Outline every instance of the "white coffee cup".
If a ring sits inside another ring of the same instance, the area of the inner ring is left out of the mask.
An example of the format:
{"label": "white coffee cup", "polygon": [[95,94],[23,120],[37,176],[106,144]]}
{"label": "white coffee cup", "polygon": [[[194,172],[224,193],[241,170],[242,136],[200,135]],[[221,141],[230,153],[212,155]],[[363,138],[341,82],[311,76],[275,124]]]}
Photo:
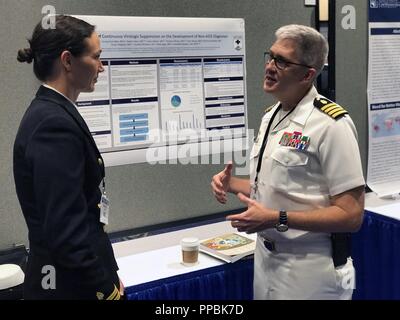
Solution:
{"label": "white coffee cup", "polygon": [[186,266],[192,266],[198,264],[199,243],[199,239],[194,237],[187,237],[189,238],[184,238],[181,240],[182,258],[182,264]]}

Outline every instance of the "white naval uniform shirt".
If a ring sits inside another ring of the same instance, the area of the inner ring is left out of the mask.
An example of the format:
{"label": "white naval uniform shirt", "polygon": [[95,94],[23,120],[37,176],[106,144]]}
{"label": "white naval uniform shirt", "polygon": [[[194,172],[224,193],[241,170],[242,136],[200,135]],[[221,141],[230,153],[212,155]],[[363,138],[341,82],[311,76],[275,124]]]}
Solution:
{"label": "white naval uniform shirt", "polygon": [[[329,197],[365,184],[363,175],[357,140],[357,134],[354,125],[348,114],[337,121],[314,106],[314,99],[320,96],[313,86],[308,94],[303,98],[293,111],[274,129],[279,120],[279,112],[271,127],[258,179],[258,188],[256,193],[252,192],[251,196],[268,208],[292,211],[303,211],[330,206]],[[351,259],[342,267],[334,268],[331,253],[330,234],[298,230],[291,228],[286,232],[278,232],[273,228],[259,232],[255,254],[254,285],[254,299],[351,299],[353,288],[346,283],[354,283],[354,270]],[[250,182],[254,181],[260,149],[268,123],[279,104],[278,102],[263,118],[258,136],[253,146],[250,158]],[[284,132],[292,133],[296,131],[311,139],[306,151],[278,144]],[[293,249],[293,253],[271,252],[264,247],[262,237],[271,238],[278,246],[285,244]]]}
{"label": "white naval uniform shirt", "polygon": [[[279,112],[270,129],[268,140],[263,156],[261,169],[258,176],[258,188],[256,193],[252,192],[252,198],[262,203],[265,207],[277,210],[282,209],[289,211],[303,211],[326,207],[330,205],[329,197],[365,184],[357,140],[357,134],[354,124],[348,114],[337,121],[314,106],[314,98],[321,97],[313,86],[308,93],[299,103],[291,114],[287,117],[275,128],[279,120]],[[287,232],[279,232],[274,229],[263,230],[260,235],[276,240],[286,240],[290,239],[305,240],[328,238],[331,234],[303,231],[290,228]],[[266,129],[273,114],[280,103],[277,103],[272,109],[264,115],[259,131],[250,155],[250,181],[253,187],[259,154]],[[279,142],[285,132],[301,132],[303,136],[307,136],[311,139],[307,150],[299,150],[293,147],[279,145]]]}

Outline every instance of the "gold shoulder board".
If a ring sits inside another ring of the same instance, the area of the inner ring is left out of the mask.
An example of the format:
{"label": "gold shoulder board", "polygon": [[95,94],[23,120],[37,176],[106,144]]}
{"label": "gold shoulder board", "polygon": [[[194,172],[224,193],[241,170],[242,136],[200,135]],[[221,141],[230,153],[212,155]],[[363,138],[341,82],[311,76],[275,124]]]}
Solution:
{"label": "gold shoulder board", "polygon": [[349,113],[345,110],[345,109],[333,102],[323,97],[319,97],[314,100],[314,106],[320,110],[334,119],[337,120]]}

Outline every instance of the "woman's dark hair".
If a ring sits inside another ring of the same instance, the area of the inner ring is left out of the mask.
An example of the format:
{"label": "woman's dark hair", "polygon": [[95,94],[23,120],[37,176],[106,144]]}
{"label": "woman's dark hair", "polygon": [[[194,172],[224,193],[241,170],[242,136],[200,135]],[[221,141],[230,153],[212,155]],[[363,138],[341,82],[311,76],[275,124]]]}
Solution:
{"label": "woman's dark hair", "polygon": [[85,51],[86,47],[84,40],[92,35],[95,29],[94,26],[84,21],[71,16],[61,15],[55,16],[55,28],[51,29],[44,29],[41,22],[37,24],[33,32],[32,37],[29,42],[31,48],[19,49],[17,59],[20,62],[25,62],[30,63],[34,60],[34,73],[39,80],[44,81],[52,74],[54,62],[64,50],[68,50],[75,56],[79,56]]}

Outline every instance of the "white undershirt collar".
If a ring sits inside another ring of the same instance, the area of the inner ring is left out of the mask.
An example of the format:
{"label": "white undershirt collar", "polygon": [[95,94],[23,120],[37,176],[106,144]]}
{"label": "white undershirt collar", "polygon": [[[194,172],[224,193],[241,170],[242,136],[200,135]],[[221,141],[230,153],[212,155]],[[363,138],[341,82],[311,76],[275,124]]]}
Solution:
{"label": "white undershirt collar", "polygon": [[42,85],[45,87],[54,91],[61,95],[69,101],[76,107],[76,104],[70,99],[59,91],[47,84],[43,83]]}

